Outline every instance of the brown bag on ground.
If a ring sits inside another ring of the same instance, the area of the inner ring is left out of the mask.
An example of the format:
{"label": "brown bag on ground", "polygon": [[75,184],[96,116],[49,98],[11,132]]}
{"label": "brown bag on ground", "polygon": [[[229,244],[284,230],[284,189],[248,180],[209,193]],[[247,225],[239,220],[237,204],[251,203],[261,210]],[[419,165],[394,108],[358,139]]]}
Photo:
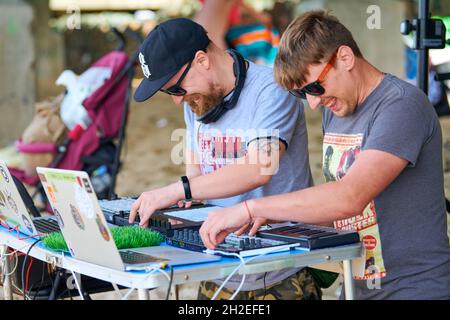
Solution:
{"label": "brown bag on ground", "polygon": [[[60,105],[64,97],[64,93],[60,95],[35,104],[36,113],[32,121],[24,131],[22,135],[22,142],[27,144],[38,143],[49,143],[58,144],[62,142],[68,131],[60,116]],[[51,162],[53,160],[54,154],[49,152],[37,153],[28,153],[22,152],[23,160],[23,167],[27,175],[36,175],[36,166],[48,166]]]}

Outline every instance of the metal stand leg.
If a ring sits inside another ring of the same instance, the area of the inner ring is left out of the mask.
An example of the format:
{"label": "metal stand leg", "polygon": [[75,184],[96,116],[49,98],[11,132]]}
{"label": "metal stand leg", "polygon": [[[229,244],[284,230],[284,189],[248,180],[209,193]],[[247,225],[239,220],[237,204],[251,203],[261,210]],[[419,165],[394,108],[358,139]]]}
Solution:
{"label": "metal stand leg", "polygon": [[179,300],[179,285],[175,285],[175,300]]}
{"label": "metal stand leg", "polygon": [[355,291],[353,278],[352,273],[352,268],[351,261],[349,260],[344,260],[343,263],[344,276],[344,280],[345,296],[346,300],[354,300],[354,291]]}
{"label": "metal stand leg", "polygon": [[[82,276],[80,274],[79,280],[78,278],[74,279],[76,278],[73,278],[74,288],[73,287],[68,285],[66,275],[65,277],[67,289],[70,290],[76,289],[78,293],[78,294],[82,300],[92,300],[87,290],[84,289]],[[72,273],[72,277],[77,277],[78,273],[74,272]],[[78,279],[78,281],[76,280],[77,279]]]}
{"label": "metal stand leg", "polygon": [[141,300],[149,300],[149,291],[146,289],[138,289],[138,299]]}
{"label": "metal stand leg", "polygon": [[[8,274],[12,271],[10,271],[11,267],[10,269],[9,261],[8,257],[4,257],[2,269],[3,267],[3,273],[5,274],[4,278],[3,287],[4,299],[7,300],[13,300],[12,288],[11,275]],[[5,245],[1,245],[0,247],[0,251],[2,255],[7,253],[9,247]]]}

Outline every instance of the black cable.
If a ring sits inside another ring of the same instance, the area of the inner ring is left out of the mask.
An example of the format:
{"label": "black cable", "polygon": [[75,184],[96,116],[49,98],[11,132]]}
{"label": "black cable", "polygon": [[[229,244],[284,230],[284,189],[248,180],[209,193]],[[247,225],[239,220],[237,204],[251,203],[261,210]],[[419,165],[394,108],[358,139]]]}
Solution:
{"label": "black cable", "polygon": [[58,294],[57,293],[56,300],[57,300],[62,297],[64,300],[64,296],[67,292],[67,294],[70,298],[70,300],[72,300],[71,291],[72,290],[67,287],[67,274],[68,273],[64,272],[62,277],[63,277],[65,285],[66,285],[66,289],[65,289]]}
{"label": "black cable", "polygon": [[173,268],[174,267],[170,266],[170,277],[169,284],[166,296],[166,299],[164,300],[168,300],[169,298],[170,293],[171,289],[171,287],[173,279]]}
{"label": "black cable", "polygon": [[61,297],[64,298],[64,296],[67,292],[69,296],[70,294],[70,292],[71,290],[67,288],[65,289],[57,295],[56,300],[60,299]]}
{"label": "black cable", "polygon": [[[45,268],[46,264],[44,263],[42,263],[42,267],[41,280],[40,284],[38,288],[33,297],[33,300],[35,300],[43,285],[44,280]],[[30,290],[31,292],[31,289]]]}
{"label": "black cable", "polygon": [[267,293],[266,288],[267,290],[266,285],[266,280],[267,272],[265,272],[264,275],[263,279],[264,287],[264,292],[263,299],[261,300],[265,300],[266,294]]}
{"label": "black cable", "polygon": [[28,256],[31,250],[36,244],[42,240],[43,239],[38,239],[31,245],[26,254],[23,262],[21,275],[22,285],[23,296],[23,300],[26,300],[26,293],[25,291],[26,287],[24,279],[25,267]]}

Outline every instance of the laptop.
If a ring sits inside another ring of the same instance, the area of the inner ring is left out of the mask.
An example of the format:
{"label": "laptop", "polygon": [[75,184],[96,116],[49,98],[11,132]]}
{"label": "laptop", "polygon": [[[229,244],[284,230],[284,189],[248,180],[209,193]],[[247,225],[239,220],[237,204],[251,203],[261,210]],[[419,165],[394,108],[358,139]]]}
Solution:
{"label": "laptop", "polygon": [[61,230],[71,254],[78,259],[118,270],[144,270],[156,266],[163,264],[173,266],[218,261],[220,257],[167,246],[159,246],[135,249],[118,250],[112,237],[109,227],[103,214],[87,172],[37,167],[37,171],[52,208],[60,213],[61,225]]}
{"label": "laptop", "polygon": [[43,234],[60,231],[57,219],[53,216],[49,217],[33,217],[32,213],[33,211],[38,212],[29,194],[21,182],[13,176],[11,174],[7,167],[6,163],[2,160],[0,160],[0,219],[13,228],[18,227],[20,232],[29,236]]}

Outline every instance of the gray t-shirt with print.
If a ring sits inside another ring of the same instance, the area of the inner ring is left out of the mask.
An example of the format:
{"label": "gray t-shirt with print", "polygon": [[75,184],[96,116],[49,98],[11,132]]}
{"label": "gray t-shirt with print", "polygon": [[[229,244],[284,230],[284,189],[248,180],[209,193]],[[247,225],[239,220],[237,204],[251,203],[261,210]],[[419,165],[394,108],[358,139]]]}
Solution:
{"label": "gray t-shirt with print", "polygon": [[[236,106],[224,114],[218,121],[208,124],[203,124],[196,120],[196,116],[186,103],[184,107],[184,113],[187,130],[187,147],[197,155],[200,163],[202,174],[207,174],[215,171],[245,155],[247,151],[248,144],[259,137],[263,138],[270,136],[277,137],[288,147],[280,162],[279,169],[268,184],[239,195],[222,199],[209,200],[208,203],[225,207],[234,205],[245,200],[289,192],[312,186],[312,179],[309,164],[307,132],[305,121],[303,103],[279,87],[274,80],[271,68],[249,62],[245,83]],[[266,287],[286,278],[297,272],[298,268],[288,268],[267,273],[265,277]],[[242,290],[246,291],[264,288],[264,274],[248,275]],[[241,276],[233,276],[225,286],[235,290],[240,284]],[[216,283],[222,283],[219,279]]]}
{"label": "gray t-shirt with print", "polygon": [[360,152],[367,150],[380,150],[407,160],[409,164],[396,179],[367,206],[363,213],[352,218],[334,222],[336,228],[359,230],[365,249],[365,255],[360,273],[354,276],[356,284],[355,298],[360,299],[450,299],[450,250],[448,236],[443,184],[442,149],[442,138],[440,125],[435,112],[427,97],[420,90],[390,74],[386,74],[382,82],[349,117],[336,117],[330,110],[325,108],[323,114],[324,146],[323,151],[323,172],[328,181],[340,180],[345,175]]}

